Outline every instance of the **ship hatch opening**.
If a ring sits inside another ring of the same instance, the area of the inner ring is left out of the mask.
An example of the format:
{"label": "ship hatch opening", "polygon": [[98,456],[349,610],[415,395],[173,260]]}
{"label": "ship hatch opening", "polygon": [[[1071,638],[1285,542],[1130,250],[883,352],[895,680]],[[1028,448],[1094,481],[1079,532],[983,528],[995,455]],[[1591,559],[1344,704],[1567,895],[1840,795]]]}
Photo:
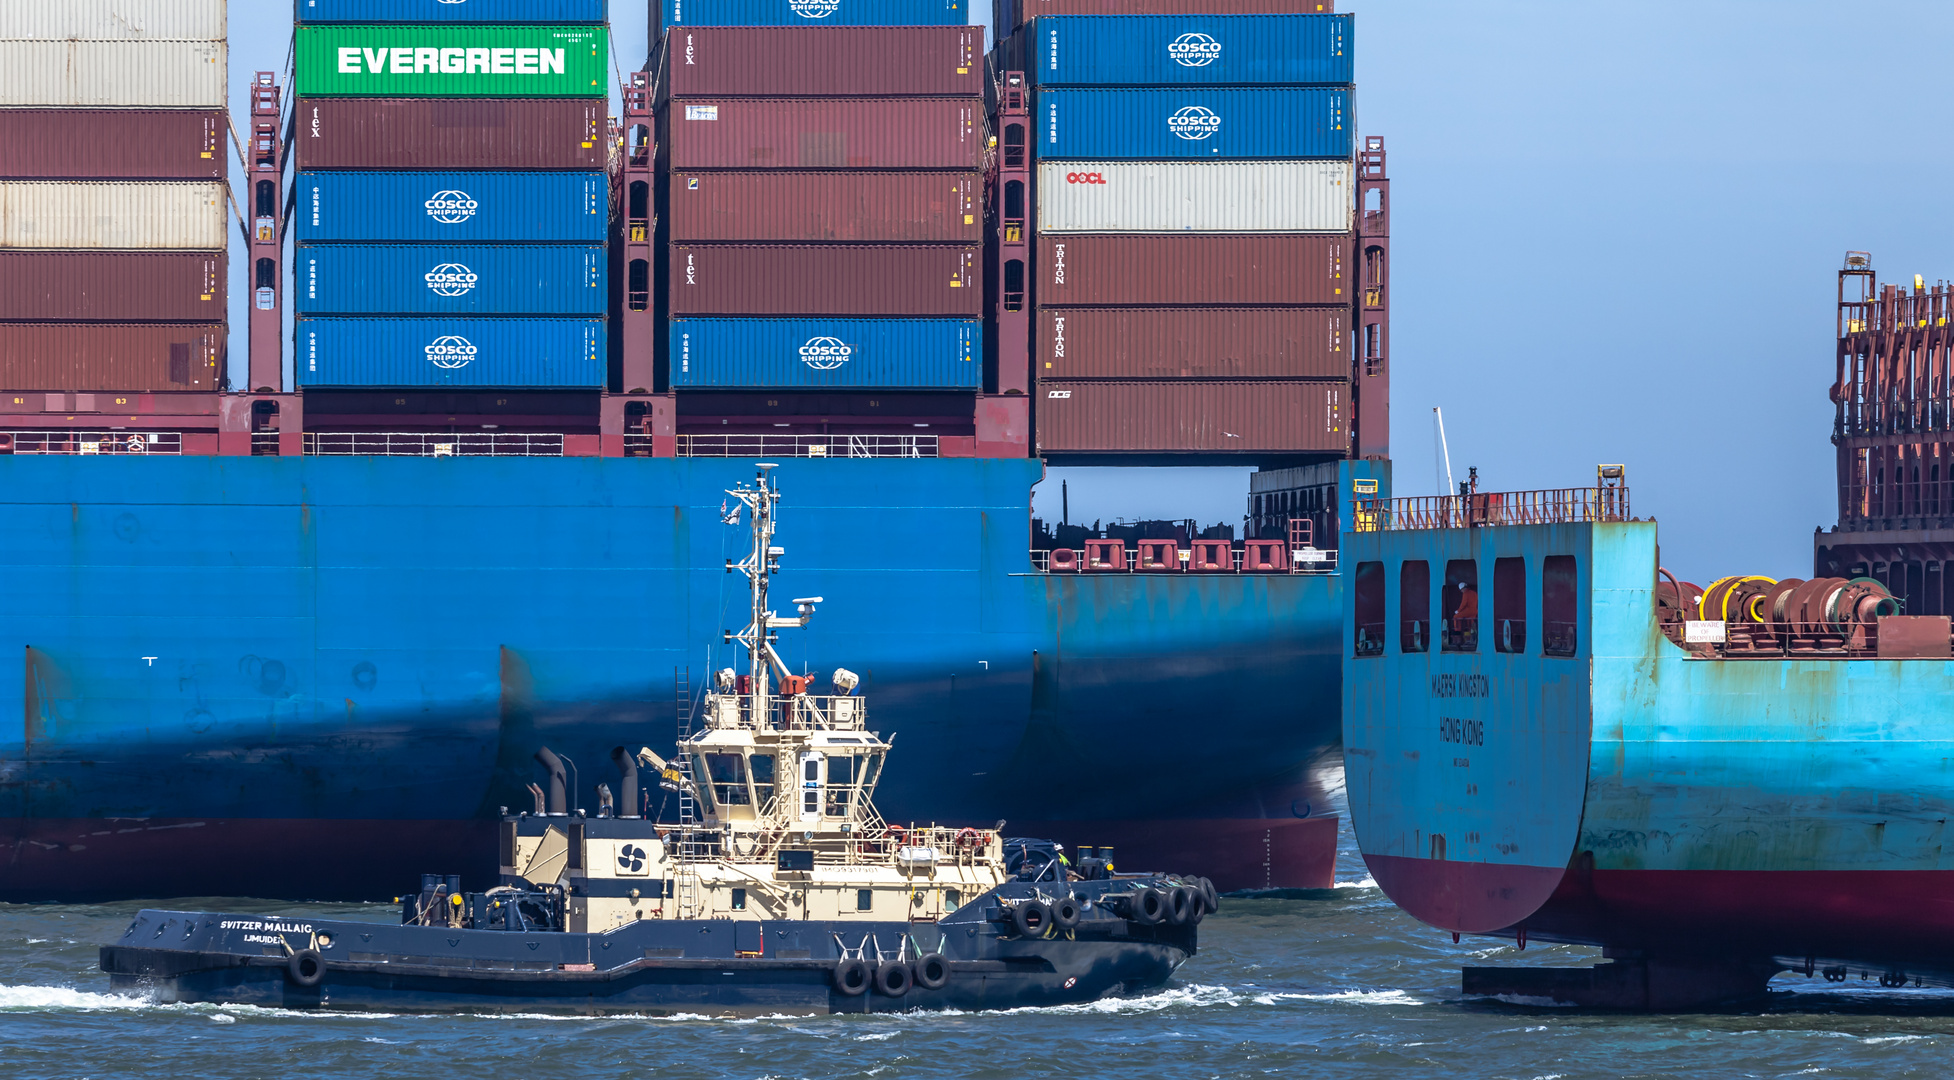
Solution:
{"label": "ship hatch opening", "polygon": [[1521,653],[1525,651],[1526,572],[1524,557],[1506,557],[1496,559],[1494,566],[1494,594],[1495,650],[1504,653]]}
{"label": "ship hatch opening", "polygon": [[1451,560],[1447,562],[1441,607],[1445,620],[1442,652],[1477,652],[1478,613],[1477,564],[1472,560]]}
{"label": "ship hatch opening", "polygon": [[1357,657],[1380,656],[1384,650],[1386,615],[1386,582],[1383,562],[1359,562],[1356,568],[1354,589],[1355,629],[1354,651]]}
{"label": "ship hatch opening", "polygon": [[1422,653],[1428,651],[1431,634],[1430,618],[1431,604],[1429,563],[1424,560],[1407,560],[1402,564],[1400,574],[1400,646],[1403,653]]}
{"label": "ship hatch opening", "polygon": [[1547,556],[1543,562],[1543,651],[1546,656],[1573,657],[1577,648],[1577,617],[1576,564],[1573,555]]}

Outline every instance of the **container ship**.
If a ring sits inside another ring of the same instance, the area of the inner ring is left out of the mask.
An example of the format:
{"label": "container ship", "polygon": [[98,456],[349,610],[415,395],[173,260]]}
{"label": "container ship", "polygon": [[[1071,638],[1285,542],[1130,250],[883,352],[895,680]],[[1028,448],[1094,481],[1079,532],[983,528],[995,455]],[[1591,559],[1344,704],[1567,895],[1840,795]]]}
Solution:
{"label": "container ship", "polygon": [[1950,527],[1944,510],[1946,286],[1878,289],[1867,255],[1852,252],[1840,280],[1838,409],[1840,524],[1818,534],[1811,579],[1735,574],[1699,586],[1659,565],[1656,523],[1633,517],[1622,467],[1603,466],[1594,489],[1357,501],[1343,551],[1351,581],[1345,608],[1345,751],[1352,823],[1367,865],[1384,891],[1407,912],[1446,931],[1601,946],[1608,961],[1592,968],[1466,968],[1464,991],[1513,1000],[1656,1010],[1710,1006],[1757,997],[1778,972],[1895,987],[1954,980],[1954,932],[1939,906],[1949,884],[1943,837],[1954,801],[1945,766],[1954,746],[1949,714],[1950,626],[1941,580]]}
{"label": "container ship", "polygon": [[[959,0],[666,0],[612,119],[611,43],[603,0],[297,0],[292,70],[253,76],[249,117],[227,116],[223,0],[104,0],[0,14],[0,404],[1,558],[17,585],[0,604],[0,693],[22,701],[20,735],[0,737],[1,900],[77,900],[228,892],[316,898],[374,896],[446,859],[474,887],[496,873],[455,853],[486,850],[502,806],[521,803],[540,742],[593,770],[571,786],[587,802],[612,745],[674,740],[725,656],[693,644],[734,625],[721,524],[723,488],[768,459],[796,509],[782,588],[855,597],[793,646],[810,674],[849,662],[904,752],[879,787],[886,817],[952,813],[1211,877],[1222,890],[1329,886],[1340,800],[1338,505],[1389,491],[1388,184],[1382,140],[1353,134],[1353,20],[1317,2],[1051,0],[997,12],[994,49]],[[1030,504],[1045,464],[1254,466],[1241,528],[1178,521],[1086,528]],[[247,355],[231,369],[225,303],[232,287],[248,293]],[[235,126],[244,184],[226,182]],[[232,219],[246,256],[229,266]]]}

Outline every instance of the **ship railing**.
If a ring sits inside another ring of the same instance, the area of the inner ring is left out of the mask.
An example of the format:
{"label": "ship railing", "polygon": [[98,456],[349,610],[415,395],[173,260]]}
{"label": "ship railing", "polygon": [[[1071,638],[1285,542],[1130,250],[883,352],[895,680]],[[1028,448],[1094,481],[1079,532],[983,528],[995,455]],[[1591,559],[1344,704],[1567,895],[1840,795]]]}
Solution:
{"label": "ship railing", "polygon": [[1593,522],[1619,522],[1632,520],[1628,487],[1614,486],[1378,499],[1353,499],[1351,527],[1356,532],[1416,530]]}
{"label": "ship railing", "polygon": [[1702,659],[1780,659],[1788,657],[1823,656],[1850,658],[1875,658],[1881,655],[1878,622],[1846,624],[1810,624],[1734,620],[1674,622],[1664,623],[1661,628],[1671,641]]}
{"label": "ship railing", "polygon": [[1028,554],[1034,572],[1041,574],[1184,574],[1194,576],[1204,574],[1336,574],[1338,567],[1338,549],[1319,549],[1307,546],[1286,548],[1282,541],[1236,541],[1231,544],[1224,564],[1217,549],[1176,548],[1171,565],[1166,559],[1143,560],[1133,557],[1132,549],[1123,549],[1112,558],[1093,559],[1077,549],[1031,549]]}
{"label": "ship railing", "polygon": [[799,694],[775,699],[776,722],[779,727],[789,730],[863,730],[866,726],[866,698],[842,695],[819,695]]}
{"label": "ship railing", "polygon": [[565,435],[559,433],[478,432],[458,433],[404,432],[361,432],[308,432],[304,434],[304,453],[308,455],[401,456],[563,456]]}
{"label": "ship railing", "polygon": [[135,455],[155,454],[178,455],[182,453],[182,433],[165,431],[142,432],[86,430],[0,430],[0,454],[90,454]]}
{"label": "ship railing", "polygon": [[[848,435],[733,434],[677,435],[676,452],[679,457],[799,457],[822,458],[934,458],[939,456],[939,438],[933,435],[860,434]],[[626,437],[626,450],[631,450],[630,437]]]}

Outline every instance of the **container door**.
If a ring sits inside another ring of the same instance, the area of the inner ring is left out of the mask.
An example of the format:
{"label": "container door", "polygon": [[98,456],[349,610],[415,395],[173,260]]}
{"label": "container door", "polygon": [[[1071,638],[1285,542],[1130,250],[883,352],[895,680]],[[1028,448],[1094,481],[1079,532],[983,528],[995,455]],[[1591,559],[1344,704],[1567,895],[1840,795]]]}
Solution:
{"label": "container door", "polygon": [[824,755],[812,751],[802,753],[799,760],[801,796],[800,819],[804,825],[817,825],[822,817],[826,784],[826,761]]}

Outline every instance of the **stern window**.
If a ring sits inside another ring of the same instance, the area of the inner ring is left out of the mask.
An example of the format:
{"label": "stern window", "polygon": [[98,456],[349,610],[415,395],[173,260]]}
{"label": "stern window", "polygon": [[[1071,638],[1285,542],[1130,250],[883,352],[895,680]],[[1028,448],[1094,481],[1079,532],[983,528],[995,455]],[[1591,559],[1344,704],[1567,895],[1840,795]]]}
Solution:
{"label": "stern window", "polygon": [[731,910],[738,911],[744,911],[746,908],[746,890],[743,888],[736,888],[731,891]]}
{"label": "stern window", "polygon": [[1524,558],[1518,557],[1496,558],[1494,566],[1494,626],[1496,651],[1504,653],[1525,652],[1526,575]]}
{"label": "stern window", "polygon": [[1360,562],[1356,568],[1354,588],[1355,639],[1353,652],[1359,657],[1382,655],[1384,649],[1386,614],[1386,584],[1383,564],[1379,562]]}
{"label": "stern window", "polygon": [[1441,598],[1441,610],[1445,618],[1442,652],[1476,652],[1478,647],[1478,618],[1477,563],[1472,560],[1451,560],[1447,562],[1444,588]]}
{"label": "stern window", "polygon": [[1422,653],[1428,651],[1431,638],[1431,603],[1429,562],[1422,560],[1408,560],[1402,564],[1400,575],[1400,623],[1401,651],[1405,653]]}
{"label": "stern window", "polygon": [[862,889],[857,891],[857,911],[868,911],[872,910],[873,890],[869,889]]}
{"label": "stern window", "polygon": [[1543,651],[1547,656],[1572,657],[1577,650],[1577,619],[1576,562],[1573,556],[1559,555],[1546,557],[1543,562]]}

